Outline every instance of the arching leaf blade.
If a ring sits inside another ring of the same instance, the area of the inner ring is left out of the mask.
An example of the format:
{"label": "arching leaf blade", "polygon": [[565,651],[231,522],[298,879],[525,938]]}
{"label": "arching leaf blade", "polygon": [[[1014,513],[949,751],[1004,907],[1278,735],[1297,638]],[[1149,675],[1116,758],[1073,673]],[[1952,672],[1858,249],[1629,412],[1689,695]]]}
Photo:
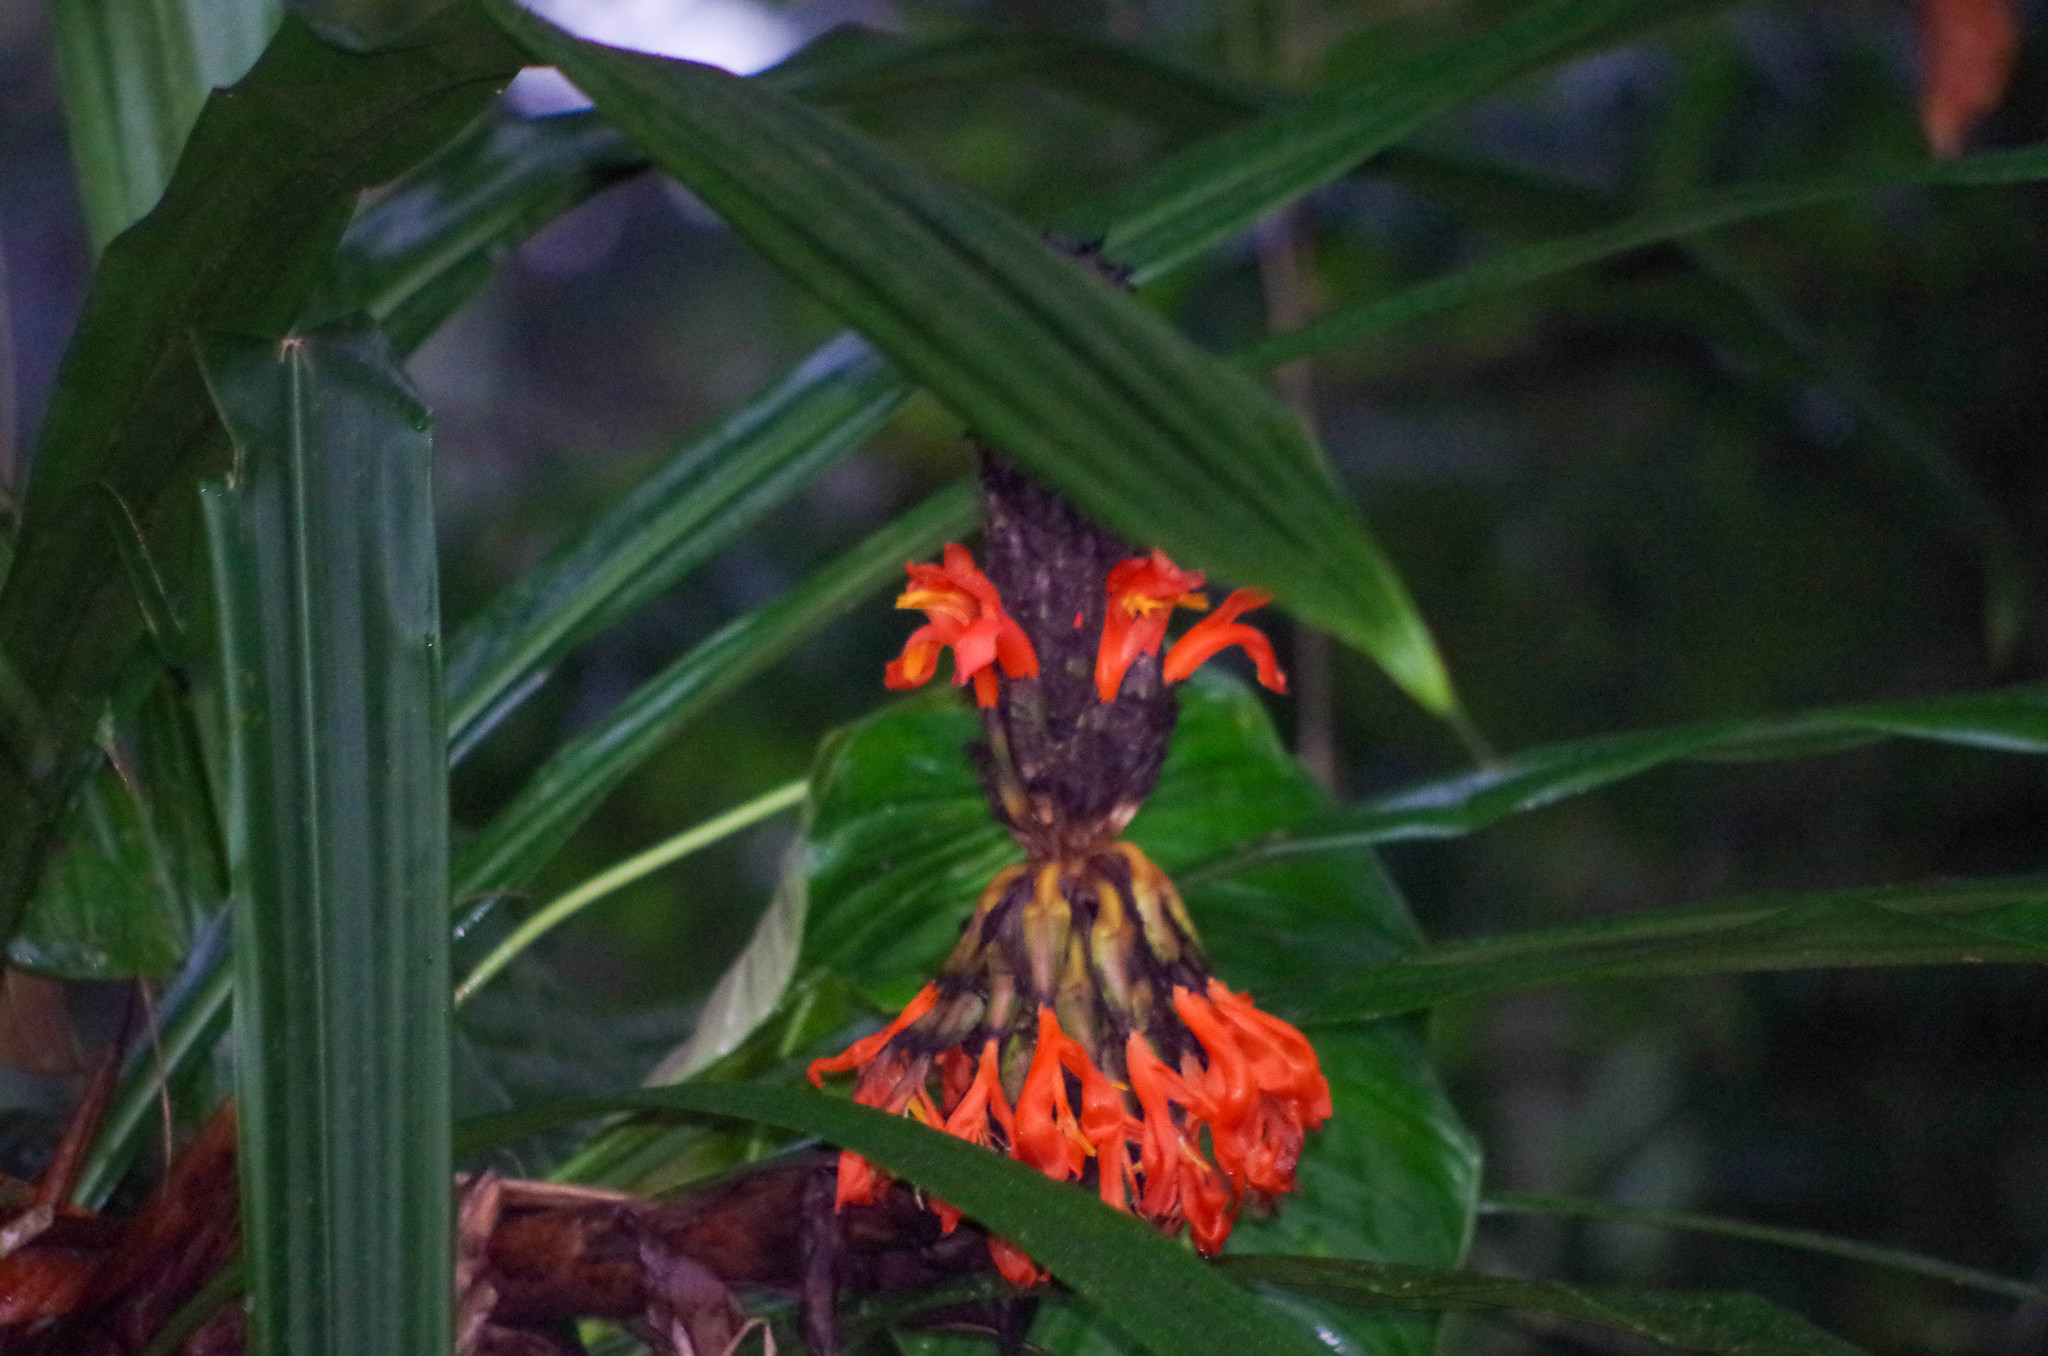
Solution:
{"label": "arching leaf blade", "polygon": [[899,1117],[813,1092],[754,1084],[715,1086],[684,1084],[580,1104],[498,1117],[466,1127],[463,1139],[469,1147],[499,1143],[548,1127],[626,1110],[669,1111],[743,1119],[812,1135],[861,1153],[880,1166],[949,1202],[1022,1248],[1097,1307],[1142,1348],[1158,1356],[1306,1356],[1324,1349],[1308,1331],[1221,1278],[1219,1273],[1133,1217],[1110,1209],[1091,1193],[1046,1178],[1032,1169]]}
{"label": "arching leaf blade", "polygon": [[1484,768],[1411,787],[1271,835],[1237,853],[1203,863],[1191,871],[1196,881],[1224,875],[1269,861],[1397,841],[1461,836],[1571,797],[1590,793],[1678,761],[1692,759],[1740,761],[1815,756],[1891,736],[2001,753],[2048,755],[2048,684],[2028,684],[2003,689],[1853,705],[1789,714],[1605,735],[1542,746],[1498,759]]}
{"label": "arching leaf blade", "polygon": [[1646,1338],[1704,1356],[1860,1356],[1860,1349],[1751,1294],[1687,1294],[1608,1285],[1583,1285],[1320,1257],[1264,1257],[1228,1260],[1224,1270],[1242,1281],[1363,1306],[1436,1310],[1508,1310],[1592,1324]]}
{"label": "arching leaf blade", "polygon": [[1434,947],[1364,969],[1337,981],[1293,990],[1281,1005],[1311,1027],[1369,1021],[1458,999],[1511,990],[1590,982],[1828,968],[2003,963],[2048,964],[2048,877],[2016,877],[1756,896],[1693,908]]}
{"label": "arching leaf blade", "polygon": [[978,507],[971,485],[959,484],[937,493],[812,575],[789,594],[731,622],[638,689],[596,726],[558,749],[513,799],[458,856],[454,870],[454,897],[459,902],[484,894],[519,889],[619,783],[703,710],[780,658],[817,628],[899,577],[905,558],[926,554],[971,523]]}
{"label": "arching leaf blade", "polygon": [[560,550],[524,574],[454,634],[447,667],[450,755],[458,760],[564,653],[644,606],[739,538],[798,487],[857,449],[898,409],[909,392],[867,347],[848,337],[829,344],[739,412],[690,440]]}
{"label": "arching leaf blade", "polygon": [[1900,187],[1993,187],[2035,182],[2048,177],[2048,146],[2037,145],[1946,160],[1935,160],[1824,177],[1762,182],[1705,190],[1592,229],[1502,251],[1444,276],[1372,300],[1339,306],[1305,326],[1254,344],[1235,355],[1248,368],[1265,369],[1383,333],[1483,296],[1521,286],[1652,245],[1676,241],[1780,213],[1857,198]]}
{"label": "arching leaf blade", "polygon": [[907,375],[929,388],[984,437],[1121,531],[1162,545],[1230,579],[1268,588],[1291,609],[1370,654],[1425,707],[1446,714],[1456,703],[1440,658],[1401,582],[1297,423],[1264,391],[1233,375],[1152,315],[985,204],[936,181],[808,108],[714,69],[583,43],[506,4],[492,10],[539,57],[557,64],[667,170],[684,180],[770,259],[861,331]]}

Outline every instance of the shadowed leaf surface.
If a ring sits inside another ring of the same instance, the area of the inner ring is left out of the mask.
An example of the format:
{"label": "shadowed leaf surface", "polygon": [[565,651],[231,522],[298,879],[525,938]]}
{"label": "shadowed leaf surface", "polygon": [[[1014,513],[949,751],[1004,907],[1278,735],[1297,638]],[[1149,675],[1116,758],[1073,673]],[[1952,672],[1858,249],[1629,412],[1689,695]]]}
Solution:
{"label": "shadowed leaf surface", "polygon": [[451,1330],[447,867],[447,791],[439,692],[438,600],[427,417],[374,331],[344,329],[277,341],[210,338],[203,352],[208,378],[238,452],[236,482],[206,492],[230,730],[229,852],[235,891],[235,1010],[241,1167],[254,1351],[311,1356],[445,1348]]}

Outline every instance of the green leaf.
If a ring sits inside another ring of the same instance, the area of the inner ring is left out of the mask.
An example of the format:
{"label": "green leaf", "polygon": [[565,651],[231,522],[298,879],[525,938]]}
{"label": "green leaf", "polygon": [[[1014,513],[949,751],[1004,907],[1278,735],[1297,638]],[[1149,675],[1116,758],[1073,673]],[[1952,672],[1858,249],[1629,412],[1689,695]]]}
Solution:
{"label": "green leaf", "polygon": [[525,574],[455,634],[448,669],[451,756],[458,759],[570,649],[633,613],[738,539],[802,484],[861,446],[900,405],[909,393],[866,347],[846,338],[829,345],[731,418],[695,438],[549,559]]}
{"label": "green leaf", "polygon": [[1359,971],[1348,978],[1291,991],[1284,1006],[1311,1026],[1365,1022],[1455,999],[1519,988],[1596,981],[1832,967],[1994,963],[2048,964],[2048,877],[2018,877],[1741,897],[1708,906],[1433,947]]}
{"label": "green leaf", "polygon": [[1727,286],[1780,348],[1845,404],[1877,436],[1871,441],[1888,454],[1885,470],[1902,481],[1909,493],[1925,495],[1950,535],[1982,555],[1986,574],[1985,635],[1992,669],[2004,668],[2031,612],[2037,581],[2015,528],[1948,445],[1924,421],[1868,378],[1848,354],[1808,323],[1764,275],[1714,240],[1694,237],[1684,242],[1685,252],[1702,272]]}
{"label": "green leaf", "polygon": [[[630,1117],[605,1128],[550,1174],[556,1179],[602,1186],[646,1196],[666,1196],[719,1176],[783,1147],[787,1134],[715,1121]],[[789,985],[778,1008],[731,1052],[690,1076],[691,1083],[731,1084],[746,1081],[790,1081],[800,1076],[803,1055],[846,1027],[865,1007],[846,980],[830,971],[814,971]]]}
{"label": "green leaf", "polygon": [[456,900],[520,888],[614,787],[702,711],[773,663],[823,623],[869,596],[900,573],[905,558],[928,553],[971,523],[976,507],[972,487],[962,483],[939,492],[810,577],[785,597],[734,620],[641,687],[598,725],[560,748],[533,776],[519,794],[461,853],[454,871]]}
{"label": "green leaf", "polygon": [[1268,212],[1348,172],[1377,153],[1520,74],[1577,51],[1628,23],[1674,9],[1660,0],[1538,0],[1472,38],[1430,51],[1375,78],[1333,86],[1241,127],[1213,136],[1170,157],[1131,185],[1061,222],[1083,239],[1101,239],[1109,257],[1133,266],[1143,280],[1227,239]]}
{"label": "green leaf", "polygon": [[927,43],[846,23],[819,37],[756,79],[784,93],[830,107],[920,96],[934,90],[1021,83],[1057,89],[1102,107],[1123,112],[1184,135],[1209,133],[1260,111],[1270,100],[1209,70],[1179,65],[1142,49],[1077,34],[1051,31],[980,31]]}
{"label": "green leaf", "polygon": [[553,1126],[633,1109],[691,1113],[754,1121],[826,1139],[854,1151],[947,1201],[1021,1247],[1099,1309],[1141,1348],[1158,1356],[1307,1356],[1325,1349],[1307,1332],[1222,1279],[1217,1272],[1134,1217],[1109,1209],[1093,1193],[1052,1181],[1024,1165],[897,1117],[813,1092],[760,1085],[707,1086],[686,1084],[562,1107],[508,1114],[464,1128],[465,1149],[505,1142]]}
{"label": "green leaf", "polygon": [[225,869],[209,788],[183,693],[168,682],[159,682],[121,739],[111,742],[110,757],[83,786],[60,830],[61,842],[7,952],[10,964],[71,978],[104,980],[168,976],[182,965],[196,930],[226,903]]}
{"label": "green leaf", "polygon": [[1709,1356],[1858,1356],[1859,1349],[1758,1297],[1746,1294],[1680,1294],[1619,1286],[1566,1284],[1348,1260],[1274,1257],[1232,1260],[1225,1265],[1229,1274],[1245,1281],[1362,1306],[1452,1310],[1505,1310],[1546,1315],[1622,1331]]}
{"label": "green leaf", "polygon": [[205,491],[230,729],[229,853],[232,875],[243,1233],[249,1272],[252,1352],[313,1355],[443,1350],[451,1337],[448,806],[439,693],[437,588],[427,416],[373,330],[334,330],[277,340],[210,339],[201,358],[238,455],[233,487]]}
{"label": "green leaf", "polygon": [[10,936],[86,758],[115,676],[141,632],[141,607],[124,575],[118,518],[133,518],[174,595],[189,578],[196,525],[194,486],[221,465],[226,446],[190,347],[194,331],[281,333],[296,315],[360,190],[405,170],[473,117],[519,65],[497,30],[464,8],[445,11],[400,48],[366,55],[335,51],[290,18],[246,79],[208,100],[159,208],[108,246],[59,374],[26,492],[14,563],[0,597],[0,652],[12,667],[14,699],[0,706],[0,838],[0,936]]}
{"label": "green leaf", "polygon": [[781,1007],[794,975],[806,923],[808,896],[805,863],[794,850],[786,856],[774,893],[744,948],[721,975],[706,1000],[690,1037],[662,1058],[643,1080],[650,1087],[679,1082],[694,1076],[732,1053]]}
{"label": "green leaf", "polygon": [[1201,352],[1161,320],[988,206],[937,181],[804,106],[711,68],[586,44],[504,3],[492,11],[539,58],[558,66],[667,170],[691,186],[740,233],[996,446],[1070,495],[1108,524],[1233,579],[1267,588],[1302,616],[1372,655],[1417,701],[1442,714],[1457,705],[1439,657],[1404,588],[1298,423],[1266,392]]}
{"label": "green leaf", "polygon": [[1790,715],[1711,722],[1659,731],[1606,735],[1539,747],[1471,772],[1404,790],[1344,811],[1323,821],[1276,832],[1251,849],[1204,864],[1192,877],[1204,881],[1273,860],[1393,841],[1461,836],[1570,797],[1591,792],[1679,760],[1705,758],[1739,760],[1812,756],[1891,736],[2007,753],[2048,754],[2048,683],[1979,692],[1846,706]]}
{"label": "green leaf", "polygon": [[[907,998],[951,947],[988,876],[1020,854],[1007,835],[994,826],[962,745],[979,734],[978,720],[956,697],[931,697],[898,705],[829,738],[813,771],[810,922],[803,962],[846,976],[892,1003]],[[1303,1153],[1299,1190],[1272,1221],[1242,1220],[1232,1238],[1232,1251],[1313,1250],[1448,1265],[1464,1256],[1477,1192],[1478,1152],[1437,1081],[1415,1027],[1387,1023],[1318,1040],[1336,1114]],[[1305,974],[1328,981],[1409,950],[1418,940],[1404,906],[1372,863],[1361,854],[1282,863],[1187,891],[1187,904],[1223,980],[1261,995]],[[1259,699],[1239,684],[1205,674],[1180,690],[1181,717],[1158,787],[1127,834],[1169,873],[1326,809],[1327,799],[1280,745]],[[1433,1324],[1402,1318],[1320,1312],[1316,1321],[1375,1351],[1429,1351]]]}
{"label": "green leaf", "polygon": [[1370,337],[1483,296],[1536,281],[1651,245],[1677,241],[1775,214],[1912,186],[1977,187],[2014,185],[2048,179],[2048,146],[2037,146],[1825,176],[1754,183],[1693,193],[1683,200],[1656,206],[1598,228],[1500,252],[1444,276],[1373,300],[1336,307],[1312,323],[1247,347],[1235,356],[1242,366],[1258,369],[1270,368],[1331,348]]}
{"label": "green leaf", "polygon": [[373,317],[401,351],[409,351],[440,326],[488,277],[505,251],[560,215],[617,181],[645,169],[646,158],[593,113],[575,113],[543,118],[524,118],[500,105],[491,108],[445,147],[394,183],[352,219],[307,309],[309,319],[364,313]]}
{"label": "green leaf", "polygon": [[1748,1221],[1688,1213],[1639,1209],[1579,1198],[1510,1192],[1491,1195],[1481,1202],[1482,1213],[1577,1218],[1719,1236],[1842,1258],[1874,1267],[1930,1278],[2026,1304],[2048,1307],[2048,1291],[2026,1283],[1900,1249],[1885,1247],[1814,1231],[1758,1224]]}
{"label": "green leaf", "polygon": [[76,178],[89,236],[96,252],[157,204],[209,91],[239,81],[259,55],[283,18],[283,6],[276,0],[55,0],[51,7],[53,36]]}
{"label": "green leaf", "polygon": [[90,1209],[102,1208],[132,1161],[145,1137],[157,1126],[168,1086],[190,1067],[212,1053],[229,1030],[233,988],[225,918],[217,918],[199,936],[178,979],[164,992],[157,1017],[158,1029],[149,1046],[132,1054],[116,1096],[82,1169],[75,1192],[76,1202]]}

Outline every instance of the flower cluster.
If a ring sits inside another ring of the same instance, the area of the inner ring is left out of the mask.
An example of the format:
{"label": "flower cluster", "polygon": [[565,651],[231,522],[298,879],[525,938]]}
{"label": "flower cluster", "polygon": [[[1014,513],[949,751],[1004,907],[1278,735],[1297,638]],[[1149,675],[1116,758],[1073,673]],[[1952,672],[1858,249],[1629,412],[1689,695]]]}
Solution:
{"label": "flower cluster", "polygon": [[[1192,922],[1172,880],[1137,847],[1119,837],[1156,780],[1177,710],[1169,689],[1225,647],[1243,647],[1267,688],[1286,691],[1270,641],[1238,618],[1269,597],[1239,589],[1166,649],[1168,622],[1176,607],[1208,611],[1202,573],[1180,569],[1160,550],[1140,556],[992,458],[983,470],[989,517],[989,576],[958,545],[947,545],[941,566],[913,564],[899,605],[929,614],[886,675],[892,689],[920,685],[934,674],[939,648],[953,648],[955,684],[975,684],[985,739],[971,747],[994,815],[1024,846],[1025,860],[991,879],[939,974],[884,1029],[809,1067],[811,1079],[855,1071],[855,1100],[1006,1154],[1058,1180],[1077,1182],[1172,1234],[1185,1226],[1201,1253],[1219,1250],[1244,1205],[1290,1191],[1305,1137],[1331,1115],[1330,1092],[1306,1038],[1212,976]],[[836,1199],[840,1207],[878,1201],[888,1178],[850,1151],[840,1157]],[[1002,1275],[1021,1287],[1043,1278],[1034,1261],[998,1237],[989,1248]],[[931,1201],[949,1234],[959,1211]]]}
{"label": "flower cluster", "polygon": [[[921,686],[935,675],[940,650],[953,647],[955,686],[975,685],[978,706],[991,707],[997,702],[997,667],[1010,678],[1038,676],[1038,657],[1021,627],[1004,611],[998,590],[960,545],[948,543],[940,566],[907,563],[911,584],[895,601],[899,609],[925,610],[930,620],[911,635],[898,659],[886,666],[885,685],[900,690]],[[1181,570],[1157,548],[1148,556],[1123,560],[1111,568],[1106,579],[1107,608],[1094,670],[1100,701],[1114,701],[1134,660],[1160,651],[1174,607],[1207,610],[1203,572]],[[1284,695],[1287,684],[1268,638],[1236,618],[1271,601],[1270,595],[1254,588],[1233,591],[1216,613],[1195,624],[1169,651],[1162,670],[1168,684],[1184,681],[1205,661],[1232,645],[1242,647],[1253,660],[1260,683]],[[1085,625],[1085,614],[1076,613],[1075,628]]]}
{"label": "flower cluster", "polygon": [[[1094,1186],[1106,1204],[1141,1215],[1171,1233],[1185,1224],[1205,1255],[1221,1248],[1244,1202],[1290,1191],[1305,1135],[1332,1113],[1328,1088],[1306,1037],[1209,975],[1184,907],[1170,880],[1133,844],[1117,842],[1086,863],[1007,867],[987,886],[952,958],[888,1027],[809,1067],[810,1079],[858,1069],[855,1100],[1004,1152],[1054,1178]],[[887,1182],[866,1160],[850,1152],[840,1156],[838,1205],[874,1203]],[[1041,1273],[1022,1252],[998,1238],[991,1245],[997,1266],[1016,1285],[1032,1284]],[[957,1210],[934,1203],[948,1233],[958,1222]]]}
{"label": "flower cluster", "polygon": [[948,645],[954,650],[954,685],[974,684],[978,706],[993,706],[997,698],[996,666],[1012,678],[1037,676],[1039,662],[1025,633],[1004,611],[995,585],[976,567],[965,547],[948,543],[939,566],[907,563],[911,584],[897,600],[897,608],[926,611],[929,621],[912,634],[898,659],[885,669],[885,686],[899,690],[922,686],[935,674],[939,652]]}

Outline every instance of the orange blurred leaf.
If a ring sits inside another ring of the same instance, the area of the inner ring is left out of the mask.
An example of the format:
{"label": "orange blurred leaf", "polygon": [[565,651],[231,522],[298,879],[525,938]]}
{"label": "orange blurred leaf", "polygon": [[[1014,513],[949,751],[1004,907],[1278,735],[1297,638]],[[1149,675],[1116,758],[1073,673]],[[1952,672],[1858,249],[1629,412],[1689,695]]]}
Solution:
{"label": "orange blurred leaf", "polygon": [[1970,129],[2001,102],[2013,70],[2021,38],[2021,27],[2013,0],[1918,0],[1921,59],[1920,115],[1927,140],[1935,155],[1948,158],[1961,152]]}

